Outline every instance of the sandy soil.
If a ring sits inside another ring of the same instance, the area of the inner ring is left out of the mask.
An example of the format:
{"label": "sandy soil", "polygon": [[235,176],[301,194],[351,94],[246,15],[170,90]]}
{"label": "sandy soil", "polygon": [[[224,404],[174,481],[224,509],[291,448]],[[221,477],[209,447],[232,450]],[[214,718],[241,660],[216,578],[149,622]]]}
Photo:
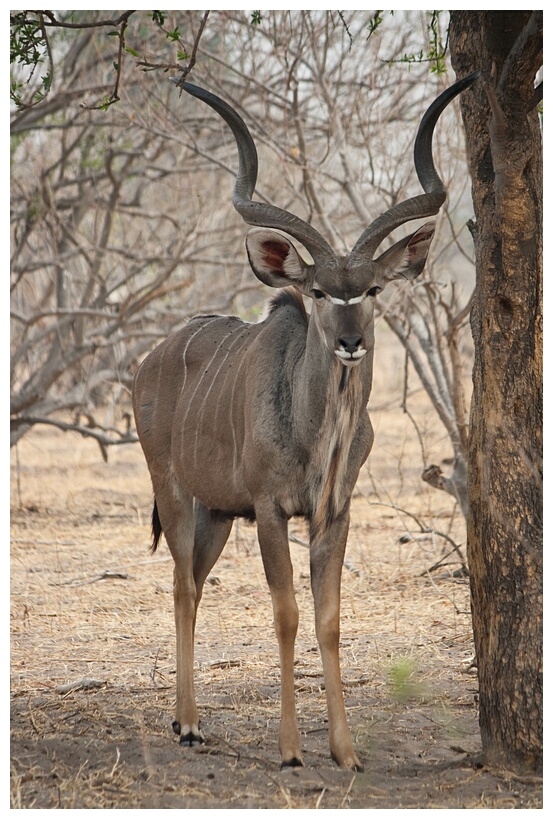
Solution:
{"label": "sandy soil", "polygon": [[[291,543],[301,621],[297,647],[296,681],[299,720],[306,768],[280,771],[278,749],[279,672],[270,601],[253,528],[239,522],[205,589],[197,629],[196,682],[206,744],[198,749],[182,749],[172,731],[175,674],[171,560],[164,544],[153,558],[148,554],[151,490],[140,447],[111,448],[107,465],[95,443],[42,427],[27,435],[12,454],[11,668],[12,808],[540,808],[541,782],[480,766],[476,676],[473,668],[468,586],[448,541],[437,534],[417,541],[402,536],[420,533],[418,522],[463,544],[463,522],[449,497],[422,484],[419,441],[408,418],[393,407],[376,407],[371,413],[378,437],[368,465],[363,470],[354,502],[343,589],[341,657],[349,721],[365,773],[339,770],[329,758],[323,681],[314,632],[306,547]],[[420,411],[418,422],[428,462],[444,456],[444,442],[433,416]],[[303,540],[303,524],[293,521],[290,531]],[[70,688],[87,677],[92,687]]]}

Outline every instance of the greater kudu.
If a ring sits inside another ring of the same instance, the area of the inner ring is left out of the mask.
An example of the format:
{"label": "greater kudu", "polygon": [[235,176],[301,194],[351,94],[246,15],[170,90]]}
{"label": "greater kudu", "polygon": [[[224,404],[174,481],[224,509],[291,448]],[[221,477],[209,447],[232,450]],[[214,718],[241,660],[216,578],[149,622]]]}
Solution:
{"label": "greater kudu", "polygon": [[[184,746],[203,742],[194,691],[193,670],[195,618],[205,579],[223,550],[236,516],[255,520],[265,572],[271,592],[281,669],[281,719],[279,741],[282,765],[303,765],[294,702],[294,645],[298,621],[286,523],[293,516],[305,516],[310,526],[311,581],[327,699],[330,752],[338,765],[361,770],[346,721],[339,663],[340,581],[349,523],[350,498],[360,469],[371,448],[373,433],[366,409],[372,382],[375,296],[393,279],[413,279],[422,272],[435,228],[428,222],[372,260],[377,248],[390,232],[407,221],[436,215],[445,200],[445,188],[433,165],[431,145],[434,126],[446,105],[476,78],[472,75],[452,85],[434,101],[422,119],[415,145],[415,165],[424,193],[394,206],[365,229],[349,256],[339,257],[311,225],[276,207],[252,201],[257,175],[257,153],[251,136],[241,117],[221,99],[195,86],[175,80],[180,87],[209,105],[230,125],[238,146],[239,168],[232,203],[247,224],[261,226],[247,235],[246,246],[253,273],[265,284],[280,289],[265,320],[253,325],[234,317],[208,315],[196,317],[162,343],[144,360],[135,377],[133,400],[137,429],[151,475],[155,498],[153,517],[154,550],[163,530],[174,561],[174,600],[177,641],[177,696],[174,729]],[[299,241],[311,254],[314,264],[305,263],[287,237],[266,228],[276,228]],[[304,309],[303,295],[313,302],[310,314]]]}

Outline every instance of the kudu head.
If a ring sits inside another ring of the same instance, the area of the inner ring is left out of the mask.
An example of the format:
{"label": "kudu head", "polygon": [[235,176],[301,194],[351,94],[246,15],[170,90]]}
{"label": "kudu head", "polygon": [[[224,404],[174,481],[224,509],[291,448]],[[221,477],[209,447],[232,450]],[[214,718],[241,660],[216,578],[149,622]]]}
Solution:
{"label": "kudu head", "polygon": [[[414,147],[414,159],[417,175],[425,193],[395,205],[375,220],[364,231],[348,256],[338,256],[323,237],[310,225],[295,215],[269,204],[252,201],[258,169],[257,151],[250,133],[242,118],[223,100],[199,87],[173,78],[177,85],[213,108],[229,125],[236,140],[239,156],[239,169],[233,193],[233,205],[246,223],[259,227],[248,234],[246,243],[250,264],[256,276],[267,285],[278,288],[293,287],[313,300],[311,317],[325,346],[344,366],[357,366],[372,346],[374,319],[374,299],[389,281],[396,279],[414,280],[422,272],[434,233],[434,222],[428,222],[375,258],[375,254],[382,242],[392,231],[406,222],[436,215],[446,199],[445,188],[435,169],[432,157],[432,135],[438,118],[449,102],[478,78],[476,72],[452,85],[433,102],[421,120]],[[289,239],[274,229],[293,237],[308,250],[313,260],[312,265],[302,259]]]}

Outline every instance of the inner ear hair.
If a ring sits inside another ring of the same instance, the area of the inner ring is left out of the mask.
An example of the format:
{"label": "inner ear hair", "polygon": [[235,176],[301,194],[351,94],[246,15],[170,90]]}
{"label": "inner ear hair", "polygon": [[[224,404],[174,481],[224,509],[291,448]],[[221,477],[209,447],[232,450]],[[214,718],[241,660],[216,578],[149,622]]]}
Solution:
{"label": "inner ear hair", "polygon": [[265,283],[273,287],[280,287],[295,284],[303,285],[305,277],[304,266],[294,246],[288,238],[272,230],[266,229],[251,230],[246,239],[246,245],[250,263],[255,274]]}
{"label": "inner ear hair", "polygon": [[425,224],[409,237],[406,247],[409,263],[417,263],[422,259],[423,265],[428,253],[429,247],[435,232],[435,222],[430,222]]}
{"label": "inner ear hair", "polygon": [[264,255],[265,263],[274,270],[284,274],[285,272],[285,262],[291,249],[291,245],[284,241],[278,241],[274,239],[268,239],[261,241],[260,246],[261,251]]}

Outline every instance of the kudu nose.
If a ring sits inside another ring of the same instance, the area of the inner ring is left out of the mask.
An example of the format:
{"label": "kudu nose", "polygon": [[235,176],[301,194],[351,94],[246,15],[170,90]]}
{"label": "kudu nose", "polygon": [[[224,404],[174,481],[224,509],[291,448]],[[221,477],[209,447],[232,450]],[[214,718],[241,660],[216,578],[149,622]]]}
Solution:
{"label": "kudu nose", "polygon": [[344,336],[339,338],[339,343],[342,349],[346,352],[350,354],[354,353],[358,350],[362,343],[363,339],[359,334],[354,336]]}

